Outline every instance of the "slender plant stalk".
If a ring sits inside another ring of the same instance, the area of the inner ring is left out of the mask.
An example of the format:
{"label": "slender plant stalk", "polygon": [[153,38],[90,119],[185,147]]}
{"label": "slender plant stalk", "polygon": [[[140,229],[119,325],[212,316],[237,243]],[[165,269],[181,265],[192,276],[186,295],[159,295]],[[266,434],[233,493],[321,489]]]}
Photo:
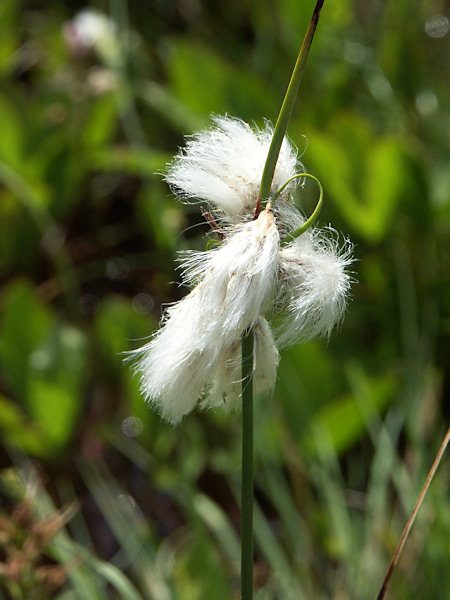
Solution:
{"label": "slender plant stalk", "polygon": [[398,561],[406,541],[422,503],[427,492],[448,444],[450,440],[450,428],[449,428],[437,454],[411,514],[403,531],[397,547],[388,569],[380,591],[377,597],[377,600],[383,600],[394,569]]}
{"label": "slender plant stalk", "polygon": [[[253,476],[253,355],[254,335],[252,331],[247,331],[242,338],[242,475],[241,498],[241,600],[253,600]],[[313,14],[303,41],[277,120],[268,154],[263,172],[254,218],[257,218],[261,210],[261,203],[268,199],[277,162],[282,143],[297,95],[309,51],[317,25],[320,13],[324,0],[317,0]]]}
{"label": "slender plant stalk", "polygon": [[241,599],[246,600],[251,600],[253,596],[253,482],[254,477],[253,450],[253,358],[254,336],[253,331],[247,331],[242,337],[242,475],[241,498]]}
{"label": "slender plant stalk", "polygon": [[298,92],[309,52],[315,32],[324,0],[317,0],[312,17],[303,41],[282,105],[274,130],[260,185],[259,194],[255,211],[255,219],[258,216],[261,209],[261,203],[268,199],[277,162],[282,143]]}

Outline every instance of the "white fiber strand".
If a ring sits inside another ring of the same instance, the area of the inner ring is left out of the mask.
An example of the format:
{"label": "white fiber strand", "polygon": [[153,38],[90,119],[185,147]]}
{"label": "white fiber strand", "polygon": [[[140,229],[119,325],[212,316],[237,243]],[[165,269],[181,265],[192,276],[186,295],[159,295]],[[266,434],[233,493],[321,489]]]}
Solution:
{"label": "white fiber strand", "polygon": [[277,345],[282,346],[291,345],[300,341],[306,341],[314,337],[322,336],[329,337],[333,328],[341,322],[347,303],[347,297],[352,280],[347,268],[352,262],[352,244],[346,241],[340,250],[337,239],[315,230],[305,233],[280,251],[280,277],[282,285],[277,304],[277,308],[284,322],[277,332]]}
{"label": "white fiber strand", "polygon": [[[188,139],[185,149],[181,150],[169,167],[165,178],[176,195],[187,201],[205,201],[218,219],[226,223],[238,223],[253,213],[255,208],[262,174],[273,133],[272,127],[268,124],[262,129],[251,129],[249,125],[239,119],[226,116],[214,116],[213,127],[195,134]],[[296,150],[285,137],[282,145],[272,185],[274,191],[295,174],[297,165],[297,155]],[[283,197],[287,197],[297,184],[294,182],[283,191]]]}
{"label": "white fiber strand", "polygon": [[[141,389],[148,403],[168,421],[175,424],[196,407],[205,408],[220,406],[230,409],[238,407],[243,384],[241,380],[242,358],[241,339],[244,332],[253,331],[255,336],[253,373],[256,392],[270,391],[274,386],[279,359],[278,348],[320,336],[328,337],[343,318],[352,278],[348,268],[352,261],[352,245],[347,239],[340,248],[336,232],[330,228],[311,228],[289,243],[284,245],[281,240],[305,224],[305,216],[296,209],[292,200],[293,190],[301,188],[301,178],[296,179],[284,188],[258,216],[254,218],[261,179],[273,133],[273,127],[267,122],[263,129],[253,128],[241,120],[227,116],[215,116],[211,128],[192,135],[169,166],[165,178],[176,195],[188,202],[204,201],[216,221],[221,225],[218,246],[203,252],[184,251],[179,259],[183,283],[191,289],[185,298],[166,309],[160,328],[146,345],[129,354],[141,381]],[[303,166],[297,163],[297,150],[284,138],[272,183],[271,196],[299,171],[304,172]]]}
{"label": "white fiber strand", "polygon": [[168,308],[161,328],[148,344],[132,353],[135,360],[135,368],[141,377],[141,388],[147,400],[158,409],[163,418],[173,423],[177,422],[194,407],[201,392],[210,379],[224,348],[231,347],[238,342],[243,332],[256,324],[260,313],[270,300],[277,275],[279,237],[271,210],[264,210],[257,219],[234,228],[220,248],[206,253],[191,253],[182,265],[186,281],[198,281],[197,285],[184,299]]}

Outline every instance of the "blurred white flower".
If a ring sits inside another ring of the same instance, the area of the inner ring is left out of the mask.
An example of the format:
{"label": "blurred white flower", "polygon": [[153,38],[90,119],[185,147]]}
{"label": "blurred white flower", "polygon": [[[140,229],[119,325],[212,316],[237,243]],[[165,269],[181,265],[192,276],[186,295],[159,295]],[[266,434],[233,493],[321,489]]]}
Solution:
{"label": "blurred white flower", "polygon": [[[117,27],[115,22],[105,14],[94,9],[86,8],[77,13],[73,19],[64,23],[63,28],[63,35],[68,46],[75,56],[83,57],[93,51],[98,54],[109,68],[116,66],[120,63],[120,46],[117,36]],[[114,74],[109,75],[111,79]]]}
{"label": "blurred white flower", "polygon": [[[219,246],[204,252],[189,251],[181,254],[180,260],[184,283],[193,288],[186,297],[166,310],[161,328],[145,346],[131,353],[145,398],[168,422],[177,423],[198,404],[201,409],[221,405],[231,408],[236,407],[241,391],[241,338],[244,332],[252,329],[255,337],[254,356],[255,391],[269,390],[274,387],[279,356],[277,348],[317,336],[329,336],[333,328],[342,319],[351,282],[347,268],[352,262],[352,244],[346,240],[341,250],[334,229],[310,229],[285,245],[281,239],[298,229],[306,220],[295,207],[291,198],[296,182],[285,187],[272,208],[270,204],[254,219],[260,182],[272,135],[271,125],[267,124],[264,130],[253,129],[241,120],[228,117],[214,117],[214,127],[193,136],[169,167],[166,180],[182,200],[207,202],[212,213],[221,224]],[[293,146],[284,139],[272,186],[272,195],[296,174],[297,158]]]}
{"label": "blurred white flower", "polygon": [[79,11],[72,22],[72,25],[77,39],[82,46],[88,47],[92,47],[96,44],[111,41],[115,34],[116,28],[114,22],[102,12],[89,8]]}

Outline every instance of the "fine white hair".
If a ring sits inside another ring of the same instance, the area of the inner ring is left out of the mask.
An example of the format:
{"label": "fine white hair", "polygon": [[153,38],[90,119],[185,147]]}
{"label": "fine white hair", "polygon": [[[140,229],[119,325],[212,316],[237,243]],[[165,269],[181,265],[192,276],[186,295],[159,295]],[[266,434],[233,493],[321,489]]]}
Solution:
{"label": "fine white hair", "polygon": [[[130,353],[129,359],[134,361],[145,399],[168,421],[176,424],[197,405],[201,408],[220,406],[230,409],[237,407],[243,385],[241,368],[242,356],[241,338],[244,332],[252,330],[254,335],[253,373],[256,393],[274,388],[279,359],[278,348],[319,336],[329,336],[333,328],[342,320],[352,279],[348,269],[352,261],[352,245],[347,239],[340,245],[337,233],[330,227],[321,229],[311,228],[287,244],[282,240],[305,223],[305,218],[294,206],[291,196],[298,179],[286,186],[271,207],[270,202],[257,218],[253,218],[263,171],[273,132],[271,125],[267,123],[264,129],[254,129],[239,119],[223,116],[213,118],[213,127],[192,136],[170,165],[165,178],[175,193],[185,201],[204,201],[221,226],[218,246],[204,252],[188,251],[180,253],[180,267],[183,281],[191,290],[184,298],[167,309],[160,328],[146,345]],[[296,149],[284,138],[272,184],[271,195],[294,175],[298,167]]]}
{"label": "fine white hair", "polygon": [[225,348],[233,348],[245,330],[252,329],[272,297],[278,269],[279,236],[271,210],[267,209],[260,214],[258,219],[232,227],[223,243],[219,248],[202,253],[196,252],[184,254],[183,275],[187,283],[197,283],[196,287],[183,299],[167,309],[162,326],[148,344],[130,354],[136,359],[135,370],[140,374],[142,390],[147,400],[158,409],[163,418],[173,423],[177,422],[194,407],[203,389],[212,378]]}
{"label": "fine white hair", "polygon": [[330,227],[322,230],[314,229],[306,232],[280,250],[280,290],[275,309],[281,316],[281,324],[277,328],[276,342],[280,347],[294,344],[300,341],[307,341],[315,337],[329,337],[334,327],[340,323],[344,314],[352,278],[347,268],[353,261],[352,254],[353,246],[348,239],[340,247],[337,232]]}
{"label": "fine white hair", "polygon": [[[234,344],[224,348],[216,366],[210,386],[207,390],[202,404],[203,408],[221,406],[229,410],[235,410],[240,408],[239,401],[241,397],[242,383],[242,353],[241,338]],[[279,360],[279,355],[269,323],[264,317],[259,317],[254,328],[254,346],[253,369],[254,388],[256,394],[269,392],[275,387],[277,367]]]}
{"label": "fine white hair", "polygon": [[[165,178],[175,194],[187,201],[205,201],[213,214],[221,221],[227,223],[238,223],[254,212],[263,171],[273,133],[272,127],[268,122],[263,129],[253,129],[242,120],[226,116],[213,116],[213,127],[192,135],[184,147],[169,166]],[[297,164],[297,153],[295,147],[284,137],[272,184],[272,191],[277,190],[286,180],[295,175]],[[287,197],[296,184],[294,182],[284,190],[283,195]]]}

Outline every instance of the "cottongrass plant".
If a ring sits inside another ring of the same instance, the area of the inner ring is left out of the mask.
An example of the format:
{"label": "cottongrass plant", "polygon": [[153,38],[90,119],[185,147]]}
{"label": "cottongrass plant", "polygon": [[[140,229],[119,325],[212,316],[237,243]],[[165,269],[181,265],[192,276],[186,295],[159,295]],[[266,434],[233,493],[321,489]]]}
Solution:
{"label": "cottongrass plant", "polygon": [[189,294],[166,310],[161,327],[148,344],[133,352],[145,399],[168,421],[175,424],[195,407],[206,408],[217,406],[237,407],[241,392],[241,338],[245,331],[253,330],[255,339],[253,374],[256,392],[270,391],[275,383],[279,348],[319,336],[328,336],[344,314],[351,278],[347,268],[352,261],[352,244],[347,240],[340,246],[335,230],[311,228],[301,235],[287,242],[289,236],[305,223],[305,217],[294,207],[293,196],[297,181],[297,156],[293,145],[284,137],[273,181],[272,194],[276,193],[287,180],[293,179],[278,196],[274,204],[268,203],[255,220],[254,215],[262,173],[273,133],[269,123],[263,130],[253,129],[239,119],[228,117],[213,117],[213,127],[194,135],[168,168],[166,179],[177,196],[186,201],[203,201],[208,204],[210,219],[216,225],[219,243],[207,251],[188,251],[180,254],[180,265],[183,281],[191,290]]}
{"label": "cottongrass plant", "polygon": [[[276,124],[273,128],[269,122],[261,130],[231,116],[215,116],[209,129],[193,135],[168,168],[165,178],[175,195],[185,202],[205,202],[210,212],[203,213],[218,238],[205,252],[191,251],[182,253],[179,260],[183,281],[191,290],[185,298],[166,309],[161,327],[147,344],[131,353],[145,399],[166,420],[175,425],[196,407],[207,408],[220,405],[230,409],[242,401],[241,592],[243,600],[251,600],[253,591],[253,391],[270,391],[275,383],[280,347],[320,336],[328,337],[343,317],[351,281],[348,267],[352,261],[352,245],[348,240],[339,245],[336,232],[330,228],[321,230],[314,228],[323,200],[322,186],[314,176],[307,173],[297,159],[297,152],[285,135],[323,2],[318,0],[301,48]],[[294,192],[306,177],[316,180],[320,188],[319,203],[308,220],[294,206]]]}

